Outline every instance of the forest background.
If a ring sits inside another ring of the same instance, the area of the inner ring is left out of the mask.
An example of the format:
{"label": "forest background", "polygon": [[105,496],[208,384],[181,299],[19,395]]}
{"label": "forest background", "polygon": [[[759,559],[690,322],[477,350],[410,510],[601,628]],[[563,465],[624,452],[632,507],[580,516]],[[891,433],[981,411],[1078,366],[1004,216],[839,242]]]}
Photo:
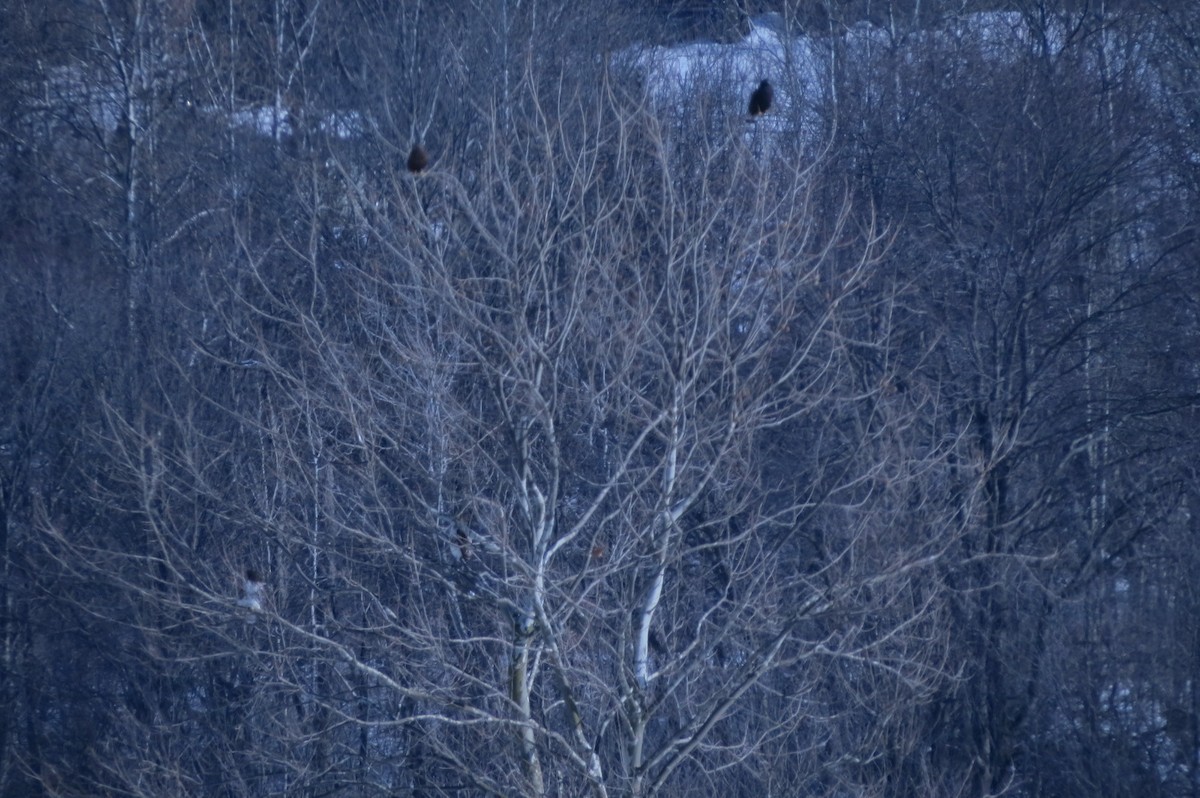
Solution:
{"label": "forest background", "polygon": [[[1200,796],[1200,654],[1197,526],[1200,162],[1200,5],[1162,0],[939,0],[614,2],[607,0],[7,0],[0,11],[0,769],[0,797],[81,796]],[[747,94],[765,76],[777,87],[769,114],[747,120]],[[432,156],[417,176],[404,167],[414,141]]]}

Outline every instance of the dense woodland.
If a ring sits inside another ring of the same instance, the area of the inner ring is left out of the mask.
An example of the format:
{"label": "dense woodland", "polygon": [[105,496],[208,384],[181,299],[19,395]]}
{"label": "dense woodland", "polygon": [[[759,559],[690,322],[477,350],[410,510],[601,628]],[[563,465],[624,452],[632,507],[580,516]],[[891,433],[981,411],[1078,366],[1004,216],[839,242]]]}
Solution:
{"label": "dense woodland", "polygon": [[[1200,278],[1200,4],[1170,0],[1024,0],[992,5],[951,0],[623,3],[606,0],[4,0],[0,22],[0,798],[59,796],[1060,796],[1200,796],[1200,518]],[[753,69],[719,58],[671,82],[659,66],[669,44],[738,41],[758,24],[809,44],[810,61],[766,52]],[[746,98],[762,76],[777,86],[774,107],[748,121]],[[416,175],[405,164],[417,141],[431,158]]]}

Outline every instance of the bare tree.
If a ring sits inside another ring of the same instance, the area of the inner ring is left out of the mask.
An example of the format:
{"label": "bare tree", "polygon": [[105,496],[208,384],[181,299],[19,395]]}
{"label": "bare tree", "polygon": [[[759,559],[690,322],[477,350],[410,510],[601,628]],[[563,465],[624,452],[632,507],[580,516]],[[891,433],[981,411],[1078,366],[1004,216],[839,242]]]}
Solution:
{"label": "bare tree", "polygon": [[[2,226],[3,308],[31,322],[3,329],[0,394],[15,411],[0,426],[0,699],[0,795],[633,795],[1195,794],[1197,732],[1189,575],[1192,510],[1195,146],[1187,79],[1195,48],[1193,13],[1132,5],[1021,3],[1021,11],[973,19],[954,4],[869,2],[825,15],[786,3],[780,25],[821,31],[769,75],[780,96],[760,123],[744,123],[746,83],[719,68],[693,70],[683,95],[631,73],[612,4],[475,2],[466,14],[429,4],[83,3],[73,28],[45,24],[61,15],[24,5],[9,39],[46,60],[8,55],[0,121]],[[431,156],[419,174],[404,167],[415,142]]]}
{"label": "bare tree", "polygon": [[[158,384],[178,386],[136,419],[115,408],[110,418],[114,508],[128,498],[151,549],[132,558],[102,534],[53,534],[57,557],[86,559],[107,580],[153,562],[151,578],[118,580],[131,601],[148,609],[127,625],[176,678],[203,677],[202,714],[175,727],[132,716],[144,749],[159,752],[171,783],[209,784],[217,767],[225,791],[380,794],[400,789],[518,794],[656,794],[690,787],[759,792],[783,778],[825,789],[870,782],[872,763],[907,733],[860,712],[852,696],[885,695],[895,719],[915,710],[945,678],[936,566],[958,534],[921,481],[944,469],[953,440],[930,438],[937,396],[899,390],[877,333],[892,300],[866,293],[881,234],[848,226],[848,204],[820,226],[810,198],[820,172],[767,140],[743,141],[740,126],[674,144],[663,112],[605,82],[601,95],[546,91],[530,72],[520,82],[521,125],[497,109],[487,115],[483,157],[471,165],[393,180],[386,201],[344,167],[348,234],[336,248],[247,249],[237,282],[214,285],[219,332],[198,343],[202,358],[171,357]],[[113,779],[136,791],[141,759],[131,750],[107,758]],[[245,611],[245,569],[261,574],[260,613]],[[202,756],[180,744],[183,732],[207,740]],[[930,509],[922,524],[904,520],[914,501]],[[846,757],[827,761],[816,731]],[[773,776],[798,748],[810,756]]]}
{"label": "bare tree", "polygon": [[[901,340],[937,340],[931,347],[902,347],[908,355],[921,356],[944,394],[951,426],[963,431],[958,459],[964,476],[961,566],[948,572],[964,679],[936,703],[928,721],[937,740],[934,772],[969,774],[964,782],[946,781],[939,792],[979,795],[1025,790],[1041,771],[1034,740],[1052,740],[1076,706],[1095,708],[1096,696],[1109,688],[1084,687],[1061,707],[1038,703],[1044,691],[1059,696],[1061,686],[1047,682],[1046,668],[1059,669],[1056,624],[1073,617],[1071,602],[1170,518],[1179,499],[1179,476],[1152,417],[1171,410],[1161,390],[1140,366],[1172,292],[1173,268],[1162,252],[1143,247],[1154,193],[1151,96],[1137,78],[1147,33],[1142,16],[1099,7],[1068,10],[1049,3],[1030,3],[1016,13],[949,21],[953,35],[935,40],[914,33],[848,62],[838,85],[840,156],[873,202],[870,209],[901,229],[893,253],[922,296],[895,316]],[[1061,747],[1048,760],[1063,768]]]}

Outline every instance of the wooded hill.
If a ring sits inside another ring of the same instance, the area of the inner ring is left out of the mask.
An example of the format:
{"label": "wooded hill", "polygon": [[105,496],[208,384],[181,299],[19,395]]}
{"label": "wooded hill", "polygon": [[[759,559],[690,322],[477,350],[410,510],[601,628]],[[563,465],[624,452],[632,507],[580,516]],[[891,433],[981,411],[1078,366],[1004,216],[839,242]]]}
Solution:
{"label": "wooded hill", "polygon": [[[580,0],[401,2],[10,0],[0,26],[0,677],[0,797],[33,796],[1138,796],[1200,796],[1197,498],[1200,166],[1200,5],[1174,2],[1014,2],[1005,10],[914,2],[826,8],[826,30],[814,31],[812,3],[738,6],[725,32],[686,33],[665,6]],[[773,37],[750,64],[723,51],[769,29]],[[659,68],[686,40],[687,78],[664,84]],[[775,89],[767,113],[748,118],[749,93],[766,77]]]}

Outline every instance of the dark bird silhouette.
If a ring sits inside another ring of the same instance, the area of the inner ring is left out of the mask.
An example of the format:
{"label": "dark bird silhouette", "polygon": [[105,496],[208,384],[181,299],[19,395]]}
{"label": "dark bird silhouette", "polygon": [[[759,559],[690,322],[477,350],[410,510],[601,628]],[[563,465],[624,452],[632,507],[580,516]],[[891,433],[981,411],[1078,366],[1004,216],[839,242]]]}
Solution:
{"label": "dark bird silhouette", "polygon": [[756,117],[765,114],[770,108],[772,104],[774,95],[773,88],[769,82],[765,79],[760,82],[759,87],[751,93],[749,103],[749,116]]}
{"label": "dark bird silhouette", "polygon": [[459,559],[463,561],[470,560],[473,554],[472,545],[468,528],[460,522],[456,526],[455,537],[455,541],[459,554]]}
{"label": "dark bird silhouette", "polygon": [[238,606],[247,608],[254,612],[262,612],[265,586],[262,578],[256,570],[251,568],[246,570],[242,590],[243,595],[237,602]]}
{"label": "dark bird silhouette", "polygon": [[407,159],[406,166],[409,172],[416,174],[424,170],[427,166],[429,162],[429,156],[426,150],[418,143],[413,146]]}

